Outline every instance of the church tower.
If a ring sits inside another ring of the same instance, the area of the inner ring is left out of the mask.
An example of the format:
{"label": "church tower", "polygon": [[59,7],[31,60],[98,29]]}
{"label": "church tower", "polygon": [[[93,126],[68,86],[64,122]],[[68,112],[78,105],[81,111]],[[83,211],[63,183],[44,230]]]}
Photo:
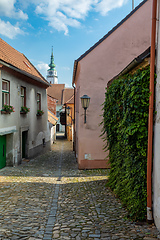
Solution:
{"label": "church tower", "polygon": [[47,81],[52,84],[58,84],[58,79],[57,72],[55,68],[54,59],[53,52],[53,48],[52,46],[51,60],[49,66],[48,64],[49,68],[47,71]]}

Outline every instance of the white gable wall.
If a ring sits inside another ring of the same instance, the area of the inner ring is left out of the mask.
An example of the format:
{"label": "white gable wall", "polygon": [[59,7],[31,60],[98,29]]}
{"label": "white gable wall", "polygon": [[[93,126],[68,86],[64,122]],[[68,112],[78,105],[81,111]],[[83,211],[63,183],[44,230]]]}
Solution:
{"label": "white gable wall", "polygon": [[[6,80],[10,82],[10,105],[14,106],[15,112],[8,114],[0,114],[0,131],[1,135],[7,133],[7,165],[15,165],[20,163],[22,159],[22,132],[26,132],[26,158],[30,158],[35,156],[45,151],[50,148],[50,136],[49,132],[47,128],[48,115],[47,110],[47,100],[46,89],[33,85],[30,83],[26,82],[19,78],[3,70],[3,67],[0,71],[0,109],[2,109],[2,79]],[[20,87],[22,86],[26,88],[26,107],[30,108],[30,112],[26,114],[20,114],[21,104]],[[37,93],[41,93],[41,108],[45,114],[40,117],[36,116],[37,110]],[[7,129],[11,129],[11,133],[7,130]]]}

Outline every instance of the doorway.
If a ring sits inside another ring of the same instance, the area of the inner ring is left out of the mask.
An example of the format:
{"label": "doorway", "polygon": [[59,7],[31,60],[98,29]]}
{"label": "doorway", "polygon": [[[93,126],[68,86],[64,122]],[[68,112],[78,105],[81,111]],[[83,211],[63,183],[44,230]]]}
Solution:
{"label": "doorway", "polygon": [[56,132],[59,132],[60,128],[59,130],[59,124],[57,124],[56,127]]}
{"label": "doorway", "polygon": [[0,169],[4,168],[6,165],[6,135],[2,135],[4,136],[0,136]]}
{"label": "doorway", "polygon": [[22,134],[22,158],[27,158],[28,156],[27,142],[28,136],[28,131],[23,131]]}

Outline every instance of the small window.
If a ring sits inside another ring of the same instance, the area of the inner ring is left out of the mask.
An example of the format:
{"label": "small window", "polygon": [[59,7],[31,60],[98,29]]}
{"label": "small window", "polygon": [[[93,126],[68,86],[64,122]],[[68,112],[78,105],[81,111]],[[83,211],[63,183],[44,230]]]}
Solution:
{"label": "small window", "polygon": [[10,103],[10,85],[9,81],[3,80],[2,81],[2,108],[5,104],[9,105]]}
{"label": "small window", "polygon": [[26,105],[26,88],[25,87],[21,87],[21,107],[25,107]]}
{"label": "small window", "polygon": [[31,69],[30,65],[25,61],[23,61],[26,66],[30,69]]}
{"label": "small window", "polygon": [[37,110],[41,110],[41,94],[37,93]]}

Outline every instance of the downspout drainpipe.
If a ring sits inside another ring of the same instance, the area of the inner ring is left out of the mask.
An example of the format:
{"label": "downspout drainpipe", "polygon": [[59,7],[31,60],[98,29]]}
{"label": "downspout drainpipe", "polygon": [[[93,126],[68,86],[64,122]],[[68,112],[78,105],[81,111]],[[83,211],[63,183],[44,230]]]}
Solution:
{"label": "downspout drainpipe", "polygon": [[76,144],[75,136],[76,138],[75,133],[75,95],[76,91],[75,90],[75,86],[73,84],[74,92],[74,123],[73,121],[74,129],[74,140],[73,147],[73,151],[75,151],[75,142]]}
{"label": "downspout drainpipe", "polygon": [[151,94],[149,100],[149,109],[148,128],[148,146],[147,165],[147,221],[149,222],[153,222],[152,207],[152,161],[153,141],[153,118],[154,98],[154,82],[155,62],[155,50],[156,30],[156,22],[157,4],[157,0],[153,0],[152,11],[152,21],[151,40],[151,50],[150,69],[150,92]]}

